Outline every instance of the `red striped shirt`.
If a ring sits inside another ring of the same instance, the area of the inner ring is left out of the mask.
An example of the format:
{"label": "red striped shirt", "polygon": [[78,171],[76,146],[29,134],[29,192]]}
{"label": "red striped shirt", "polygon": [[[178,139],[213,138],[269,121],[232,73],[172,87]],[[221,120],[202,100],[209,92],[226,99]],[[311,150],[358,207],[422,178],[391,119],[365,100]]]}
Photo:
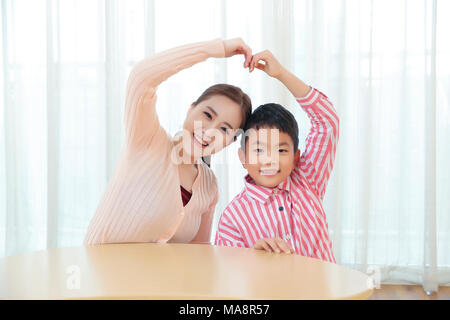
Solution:
{"label": "red striped shirt", "polygon": [[245,186],[243,191],[235,197],[225,209],[220,218],[215,241],[216,245],[243,247],[252,248],[256,241],[262,238],[281,238],[290,243],[297,254],[336,263],[332,248],[332,244],[328,231],[328,225],[322,203],[329,177],[333,167],[339,134],[339,119],[332,104],[325,95],[316,89],[312,89],[306,97],[296,99],[299,104],[308,115],[311,121],[312,127],[307,137],[305,150],[302,154],[297,165],[288,178],[275,188],[269,188],[256,185],[248,174],[245,178]]}

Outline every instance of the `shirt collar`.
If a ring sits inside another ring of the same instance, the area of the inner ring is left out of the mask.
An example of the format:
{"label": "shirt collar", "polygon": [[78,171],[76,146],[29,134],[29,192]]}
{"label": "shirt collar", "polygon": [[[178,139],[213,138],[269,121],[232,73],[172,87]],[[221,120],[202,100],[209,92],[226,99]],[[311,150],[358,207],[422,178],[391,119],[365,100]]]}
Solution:
{"label": "shirt collar", "polygon": [[263,203],[269,199],[272,194],[276,193],[281,190],[281,191],[285,191],[290,192],[291,186],[290,176],[289,176],[275,188],[272,188],[256,185],[253,179],[247,174],[244,179],[245,185],[245,190],[247,195]]}
{"label": "shirt collar", "polygon": [[291,190],[291,183],[293,183],[289,180],[291,180],[290,174],[286,179],[277,186],[278,189],[284,190],[288,192],[292,191]]}

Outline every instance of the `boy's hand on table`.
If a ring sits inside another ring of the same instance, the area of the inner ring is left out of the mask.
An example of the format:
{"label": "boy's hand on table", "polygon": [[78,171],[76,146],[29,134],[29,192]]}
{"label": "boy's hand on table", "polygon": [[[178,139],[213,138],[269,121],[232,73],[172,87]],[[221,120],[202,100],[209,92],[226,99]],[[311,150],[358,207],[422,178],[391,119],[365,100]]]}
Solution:
{"label": "boy's hand on table", "polygon": [[268,252],[274,252],[278,253],[282,252],[290,254],[290,253],[294,253],[294,249],[290,246],[291,245],[282,239],[278,238],[266,238],[264,239],[260,239],[254,244],[253,248],[259,250],[264,250]]}

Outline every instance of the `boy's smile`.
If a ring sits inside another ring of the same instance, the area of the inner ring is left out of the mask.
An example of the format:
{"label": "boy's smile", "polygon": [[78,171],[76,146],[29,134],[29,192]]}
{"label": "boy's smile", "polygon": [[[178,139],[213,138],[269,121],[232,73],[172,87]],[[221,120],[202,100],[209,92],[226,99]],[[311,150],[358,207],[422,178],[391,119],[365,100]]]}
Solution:
{"label": "boy's smile", "polygon": [[239,155],[241,162],[248,173],[253,179],[257,185],[272,188],[276,187],[288,177],[294,169],[299,157],[300,151],[294,152],[294,144],[291,137],[278,129],[264,128],[260,128],[259,130],[251,129],[246,144],[245,156],[242,149],[239,149]]}
{"label": "boy's smile", "polygon": [[274,176],[281,172],[281,170],[277,169],[269,169],[265,168],[260,170],[260,174],[264,176]]}

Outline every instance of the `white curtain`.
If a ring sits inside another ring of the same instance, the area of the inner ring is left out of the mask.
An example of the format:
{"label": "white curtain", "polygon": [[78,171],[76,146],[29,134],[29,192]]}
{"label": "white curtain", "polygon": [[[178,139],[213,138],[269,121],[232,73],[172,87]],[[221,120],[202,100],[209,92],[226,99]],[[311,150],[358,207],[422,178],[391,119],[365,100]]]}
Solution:
{"label": "white curtain", "polygon": [[[285,66],[306,82],[324,92],[334,102],[341,120],[340,141],[336,160],[325,198],[325,207],[336,258],[339,264],[377,275],[383,283],[422,284],[427,291],[435,291],[439,285],[450,285],[450,106],[450,44],[446,34],[450,27],[450,2],[446,0],[297,0],[275,1],[205,0],[199,1],[89,0],[1,0],[0,85],[0,257],[25,252],[49,248],[81,245],[88,225],[117,160],[123,141],[123,114],[125,85],[129,71],[138,61],[156,52],[186,43],[217,38],[242,37],[255,52],[270,49]],[[176,75],[159,87],[157,108],[161,123],[172,135],[180,129],[188,106],[211,84],[225,82],[239,86],[251,96],[254,107],[267,102],[280,102],[293,111],[299,121],[301,150],[310,126],[308,120],[286,89],[257,70],[250,75],[242,67],[242,56],[228,59],[208,60]],[[245,173],[237,159],[237,143],[212,157],[212,167],[218,177],[220,198],[216,211],[215,224],[226,204],[241,190]]]}

